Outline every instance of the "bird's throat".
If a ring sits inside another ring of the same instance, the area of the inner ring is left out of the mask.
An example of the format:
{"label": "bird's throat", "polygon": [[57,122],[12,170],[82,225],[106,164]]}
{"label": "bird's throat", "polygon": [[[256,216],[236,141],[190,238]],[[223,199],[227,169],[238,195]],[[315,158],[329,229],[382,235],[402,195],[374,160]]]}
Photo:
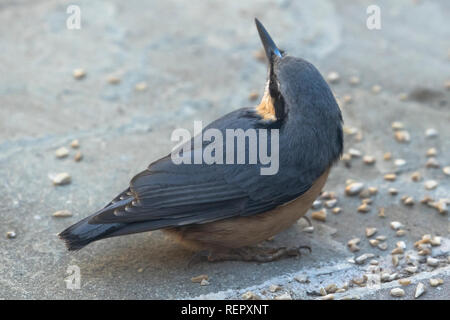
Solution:
{"label": "bird's throat", "polygon": [[260,103],[256,108],[256,112],[265,120],[271,120],[275,121],[277,120],[275,110],[273,98],[271,96],[269,92],[270,91],[266,89],[263,97]]}

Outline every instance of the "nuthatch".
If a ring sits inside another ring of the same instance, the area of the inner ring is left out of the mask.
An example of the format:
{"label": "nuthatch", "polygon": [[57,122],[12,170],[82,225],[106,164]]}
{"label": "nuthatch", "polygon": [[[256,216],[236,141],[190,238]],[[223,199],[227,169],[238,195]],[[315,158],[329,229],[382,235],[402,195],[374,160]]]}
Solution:
{"label": "nuthatch", "polygon": [[[309,62],[288,55],[277,47],[261,23],[255,19],[257,29],[266,53],[269,64],[265,93],[258,106],[238,109],[214,121],[202,130],[214,129],[225,137],[227,129],[257,130],[278,130],[277,140],[270,139],[268,148],[274,152],[278,150],[278,171],[271,175],[261,174],[262,161],[251,164],[230,163],[194,164],[185,163],[175,164],[171,155],[158,159],[131,180],[130,186],[102,209],[82,220],[60,233],[69,250],[77,250],[96,240],[123,235],[161,229],[192,249],[210,252],[209,260],[234,259],[269,261],[291,254],[286,249],[252,252],[252,247],[289,227],[305,214],[321,191],[327,179],[331,167],[341,155],[343,147],[342,116],[338,105],[329,87],[317,69]],[[200,143],[200,151],[204,151],[212,141]],[[224,158],[231,152],[236,156],[236,147],[224,151]],[[193,144],[187,152],[192,154],[199,151]],[[243,152],[249,157],[251,149],[247,144]]]}

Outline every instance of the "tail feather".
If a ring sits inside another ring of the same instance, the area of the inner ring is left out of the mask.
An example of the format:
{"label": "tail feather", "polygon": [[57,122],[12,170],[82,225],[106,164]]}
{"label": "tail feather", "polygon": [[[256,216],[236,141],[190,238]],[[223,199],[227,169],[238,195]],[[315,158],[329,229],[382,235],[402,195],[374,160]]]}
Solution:
{"label": "tail feather", "polygon": [[117,202],[111,203],[102,209],[90,216],[80,221],[61,232],[59,236],[65,243],[69,251],[71,251],[80,249],[92,242],[98,240],[112,236],[111,234],[124,227],[126,224],[122,223],[96,224],[88,223],[95,216],[106,211],[113,210],[126,205],[132,201],[132,198],[128,198]]}
{"label": "tail feather", "polygon": [[108,237],[112,233],[117,230],[124,226],[120,223],[108,224],[89,224],[88,220],[92,217],[88,217],[71,226],[60,233],[59,236],[65,243],[67,248],[71,251],[80,249],[92,242],[98,240]]}

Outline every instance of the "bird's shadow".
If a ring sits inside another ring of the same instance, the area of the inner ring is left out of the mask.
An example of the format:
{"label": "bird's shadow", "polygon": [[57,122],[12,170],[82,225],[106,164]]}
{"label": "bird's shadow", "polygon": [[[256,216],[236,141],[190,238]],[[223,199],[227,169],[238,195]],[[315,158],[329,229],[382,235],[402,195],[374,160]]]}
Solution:
{"label": "bird's shadow", "polygon": [[[312,254],[306,253],[299,258],[289,258],[265,263],[255,262],[233,261],[208,262],[205,256],[192,263],[195,252],[187,250],[180,245],[167,239],[162,232],[157,231],[150,234],[141,234],[109,239],[94,243],[82,251],[75,253],[74,258],[82,271],[85,278],[96,278],[104,276],[109,276],[115,278],[120,277],[139,279],[143,277],[150,277],[154,279],[162,279],[167,276],[174,276],[188,278],[203,273],[226,274],[233,273],[238,277],[240,273],[251,272],[263,272],[268,269],[285,269],[290,266],[294,271],[303,263],[302,259]],[[261,245],[269,247],[311,245],[310,236],[299,230],[298,226],[294,226],[276,236],[274,240],[265,242]]]}

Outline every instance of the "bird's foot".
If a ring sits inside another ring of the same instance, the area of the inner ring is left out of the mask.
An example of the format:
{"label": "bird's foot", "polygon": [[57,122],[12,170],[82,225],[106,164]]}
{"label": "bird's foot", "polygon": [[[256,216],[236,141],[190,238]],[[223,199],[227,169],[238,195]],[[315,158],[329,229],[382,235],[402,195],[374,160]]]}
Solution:
{"label": "bird's foot", "polygon": [[208,250],[202,250],[193,254],[193,255],[188,262],[186,266],[186,269],[188,269],[193,266],[193,265],[198,263],[203,260],[208,260],[210,253]]}
{"label": "bird's foot", "polygon": [[208,262],[227,261],[248,261],[261,262],[270,262],[281,259],[290,257],[299,256],[301,255],[301,250],[306,249],[311,253],[311,248],[307,246],[299,246],[297,247],[290,247],[270,248],[250,247],[246,247],[237,249],[233,249],[228,251],[215,251],[210,253],[208,257]]}

